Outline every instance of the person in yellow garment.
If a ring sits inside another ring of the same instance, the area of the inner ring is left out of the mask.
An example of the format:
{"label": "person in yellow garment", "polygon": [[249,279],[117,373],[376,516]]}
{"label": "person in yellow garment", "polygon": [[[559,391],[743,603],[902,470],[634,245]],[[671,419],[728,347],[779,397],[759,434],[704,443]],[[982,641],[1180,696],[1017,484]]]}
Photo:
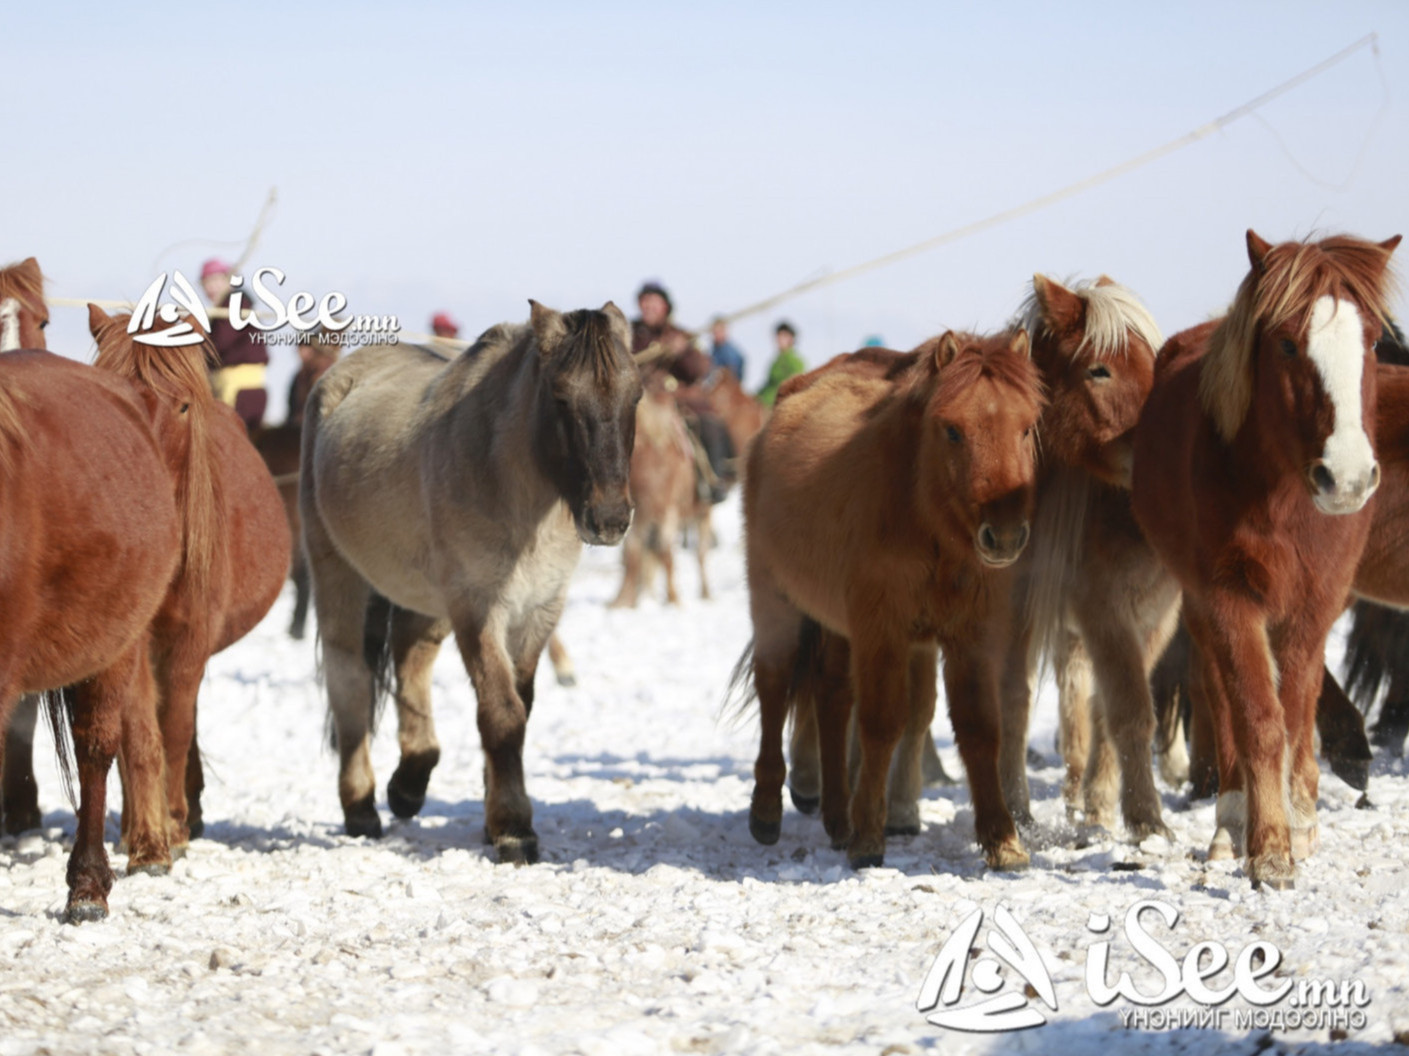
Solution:
{"label": "person in yellow garment", "polygon": [[[211,319],[211,336],[218,358],[218,365],[212,375],[212,382],[217,398],[233,408],[252,433],[261,425],[267,402],[265,383],[268,355],[266,346],[255,338],[257,331],[251,326],[239,331],[225,318]],[[210,259],[203,264],[201,272],[202,286],[213,307],[222,308],[228,305],[231,293],[230,266],[217,259]]]}

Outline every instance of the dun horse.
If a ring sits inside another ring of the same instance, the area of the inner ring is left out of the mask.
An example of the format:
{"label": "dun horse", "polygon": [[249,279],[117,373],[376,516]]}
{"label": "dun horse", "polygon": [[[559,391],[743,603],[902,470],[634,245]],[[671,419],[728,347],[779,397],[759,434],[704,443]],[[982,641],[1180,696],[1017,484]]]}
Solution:
{"label": "dun horse", "polygon": [[[762,724],[749,828],[758,841],[772,844],[779,836],[785,770],[781,744],[795,673],[811,664],[810,622],[849,641],[850,686],[816,699],[823,769],[823,814],[835,846],[847,846],[849,862],[859,868],[883,862],[887,772],[902,732],[927,731],[935,703],[937,647],[943,648],[951,717],[973,791],[977,837],[991,868],[1014,868],[1028,862],[998,785],[998,680],[1012,589],[1011,567],[1028,540],[1036,457],[1034,430],[1044,401],[1025,333],[984,338],[948,333],[906,356],[887,352],[899,384],[865,371],[821,370],[782,400],[750,451],[745,478],[746,547],[754,641],[752,665]],[[854,694],[861,762],[855,795],[845,792],[844,740]],[[850,817],[836,807],[850,799]]]}
{"label": "dun horse", "polygon": [[[631,521],[628,472],[642,380],[630,354],[627,321],[614,305],[562,314],[533,302],[529,326],[496,325],[453,361],[429,351],[392,347],[362,349],[334,365],[314,389],[306,415],[299,497],[340,764],[339,792],[349,835],[381,835],[369,750],[376,693],[376,677],[364,654],[364,631],[383,640],[395,669],[402,758],[388,785],[389,806],[401,818],[418,813],[439,754],[429,704],[431,662],[452,629],[478,699],[478,724],[486,757],[485,832],[501,861],[532,862],[539,856],[530,803],[524,788],[522,750],[539,657],[560,615],[582,542],[609,545],[620,541]],[[365,615],[374,591],[394,604],[389,624],[367,628]]]}
{"label": "dun horse", "polygon": [[[0,533],[0,729],[21,695],[52,691],[69,713],[80,788],[75,844],[69,861],[67,919],[75,921],[104,917],[113,879],[104,844],[107,775],[120,742],[148,799],[160,800],[161,747],[156,722],[150,652],[150,627],[182,558],[182,535],[172,478],[152,427],[153,406],[125,380],[40,351],[19,351],[0,357],[0,488],[5,510]],[[133,847],[138,858],[160,848]],[[61,736],[66,722],[56,714],[55,729]]]}
{"label": "dun horse", "polygon": [[1172,337],[1160,355],[1154,387],[1135,435],[1133,508],[1138,522],[1184,589],[1184,617],[1196,650],[1196,683],[1210,704],[1219,756],[1218,827],[1210,857],[1231,856],[1245,822],[1247,873],[1253,884],[1285,889],[1294,885],[1294,861],[1315,849],[1318,772],[1312,741],[1327,631],[1344,606],[1372,524],[1366,502],[1379,485],[1380,471],[1370,439],[1376,420],[1377,376],[1373,348],[1385,315],[1387,267],[1398,236],[1379,245],[1345,237],[1272,246],[1249,230],[1246,241],[1251,267],[1226,318]]}
{"label": "dun horse", "polygon": [[[155,408],[158,432],[177,484],[177,501],[183,517],[184,560],[153,624],[152,653],[165,758],[165,802],[151,802],[133,794],[124,805],[124,836],[134,849],[128,862],[157,872],[170,866],[166,854],[146,855],[133,827],[147,826],[154,810],[165,810],[171,847],[180,847],[204,828],[201,801],[203,778],[196,736],[197,694],[209,657],[241,639],[266,615],[288,574],[291,543],[278,494],[239,417],[213,396],[206,371],[209,344],[164,349],[135,341],[126,331],[127,315],[111,317],[90,304],[90,328],[99,346],[95,366],[129,380]],[[124,752],[122,771],[127,782],[133,769]]]}

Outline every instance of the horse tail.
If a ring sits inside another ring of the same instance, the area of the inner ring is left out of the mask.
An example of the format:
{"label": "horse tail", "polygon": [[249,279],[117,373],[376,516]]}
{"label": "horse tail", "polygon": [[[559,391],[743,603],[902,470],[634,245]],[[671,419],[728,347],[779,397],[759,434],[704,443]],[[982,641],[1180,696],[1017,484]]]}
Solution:
{"label": "horse tail", "polygon": [[72,685],[39,694],[56,750],[56,760],[66,798],[76,813],[78,802],[75,791],[76,781],[76,756],[72,732],[75,698]]}
{"label": "horse tail", "polygon": [[372,679],[369,720],[369,729],[375,733],[386,700],[393,690],[394,672],[392,643],[397,607],[384,596],[374,591],[369,597],[364,621],[363,653],[364,661],[370,670]]}
{"label": "horse tail", "polygon": [[720,716],[733,724],[739,723],[757,701],[756,689],[752,677],[755,641],[751,638],[742,651],[732,670],[727,684]]}
{"label": "horse tail", "polygon": [[[819,681],[823,677],[824,633],[820,624],[809,618],[804,618],[799,628],[798,645],[789,679],[786,708],[790,719],[795,710],[797,702],[804,695],[815,696]],[[756,688],[752,679],[755,642],[751,639],[734,665],[726,690],[722,714],[733,723],[741,720],[757,701]]]}
{"label": "horse tail", "polygon": [[1352,608],[1352,624],[1346,647],[1346,674],[1345,689],[1363,712],[1367,712],[1396,670],[1398,658],[1409,652],[1409,613],[1358,600]]}
{"label": "horse tail", "polygon": [[90,323],[99,349],[93,365],[123,377],[151,391],[185,424],[187,445],[177,476],[176,498],[183,525],[183,554],[178,576],[195,598],[206,598],[215,556],[218,531],[216,453],[213,446],[212,419],[218,408],[207,370],[216,360],[214,347],[208,336],[196,344],[166,348],[139,343],[126,333],[127,315],[108,317],[90,311]]}
{"label": "horse tail", "polygon": [[1044,660],[1053,655],[1068,618],[1067,599],[1072,591],[1081,556],[1091,484],[1087,473],[1076,469],[1058,468],[1053,473],[1038,502],[1031,533],[1033,557],[1027,594],[1026,616],[1032,631],[1032,650]]}
{"label": "horse tail", "polygon": [[1156,751],[1162,755],[1170,750],[1181,729],[1188,729],[1191,720],[1192,700],[1189,691],[1190,664],[1192,659],[1189,635],[1181,620],[1161,657],[1151,672],[1150,682],[1156,717]]}

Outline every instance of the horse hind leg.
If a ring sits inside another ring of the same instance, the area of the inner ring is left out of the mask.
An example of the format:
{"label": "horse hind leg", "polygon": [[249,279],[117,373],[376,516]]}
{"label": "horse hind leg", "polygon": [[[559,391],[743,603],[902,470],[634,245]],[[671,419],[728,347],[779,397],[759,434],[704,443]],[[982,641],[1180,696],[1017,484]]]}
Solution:
{"label": "horse hind leg", "polygon": [[[142,656],[133,673],[130,690],[123,702],[119,764],[123,792],[122,837],[128,857],[127,874],[165,875],[171,870],[173,838],[169,817],[169,777],[164,747],[166,708],[159,723],[157,705],[158,687],[145,642],[141,648]],[[180,797],[183,807],[185,800],[183,769]]]}
{"label": "horse hind leg", "polygon": [[1020,629],[1015,628],[1006,644],[1004,665],[1000,688],[1000,716],[1001,730],[998,766],[1004,801],[1019,825],[1032,822],[1028,776],[1027,748],[1033,679],[1032,630],[1025,626]]}
{"label": "horse hind leg", "polygon": [[814,815],[820,807],[822,787],[817,703],[811,693],[799,693],[794,703],[789,741],[789,770],[787,780],[790,796],[794,805],[802,814]]}
{"label": "horse hind leg", "polygon": [[782,749],[782,741],[790,704],[789,691],[798,660],[803,621],[801,614],[770,587],[756,587],[751,584],[751,612],[754,631],[753,676],[759,706],[760,726],[759,751],[754,768],[755,784],[750,806],[749,825],[751,835],[761,844],[773,845],[781,835],[782,789],[787,769]]}
{"label": "horse hind leg", "polygon": [[395,608],[391,621],[391,649],[396,681],[395,695],[401,755],[399,763],[387,786],[388,803],[394,815],[407,819],[418,814],[424,805],[429,778],[440,757],[440,748],[435,734],[431,698],[432,669],[444,638],[451,632],[449,622]]}
{"label": "horse hind leg", "polygon": [[704,511],[697,520],[698,538],[696,547],[700,582],[700,596],[702,600],[710,600],[711,596],[707,574],[707,556],[713,541],[713,533],[709,510],[707,506]]}
{"label": "horse hind leg", "polygon": [[1055,668],[1059,694],[1059,743],[1064,765],[1062,795],[1069,823],[1074,822],[1083,809],[1082,792],[1091,748],[1093,675],[1090,659],[1079,636],[1068,630],[1063,633],[1063,639],[1056,651]]}
{"label": "horse hind leg", "polygon": [[937,647],[929,645],[912,647],[909,665],[909,710],[904,731],[895,752],[889,779],[887,812],[885,829],[886,835],[917,835],[921,830],[919,802],[923,791],[923,757],[925,744],[933,745],[930,729],[936,707],[938,666]]}
{"label": "horse hind leg", "polygon": [[1316,727],[1321,739],[1322,750],[1334,773],[1353,789],[1363,792],[1368,788],[1370,764],[1373,757],[1365,730],[1363,717],[1328,668],[1324,667],[1315,719]]}
{"label": "horse hind leg", "polygon": [[37,723],[39,699],[38,695],[26,695],[19,700],[11,715],[4,739],[3,772],[3,800],[0,811],[3,816],[3,834],[12,835],[41,827],[42,817],[39,807],[37,786],[33,765],[33,741]]}

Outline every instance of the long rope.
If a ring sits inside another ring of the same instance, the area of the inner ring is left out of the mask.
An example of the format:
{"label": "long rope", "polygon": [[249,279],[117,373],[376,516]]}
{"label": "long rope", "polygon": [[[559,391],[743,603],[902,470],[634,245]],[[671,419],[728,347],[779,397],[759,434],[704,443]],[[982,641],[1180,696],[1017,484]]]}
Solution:
{"label": "long rope", "polygon": [[1326,59],[1219,117],[1179,137],[1087,178],[1013,207],[909,246],[840,270],[813,277],[722,317],[726,324],[765,311],[786,300],[806,292],[843,281],[940,247],[1038,211],[1149,164],[1202,139],[1253,113],[1270,102],[1326,71],[1367,46],[1371,48],[1378,62],[1378,34],[1373,31]]}

